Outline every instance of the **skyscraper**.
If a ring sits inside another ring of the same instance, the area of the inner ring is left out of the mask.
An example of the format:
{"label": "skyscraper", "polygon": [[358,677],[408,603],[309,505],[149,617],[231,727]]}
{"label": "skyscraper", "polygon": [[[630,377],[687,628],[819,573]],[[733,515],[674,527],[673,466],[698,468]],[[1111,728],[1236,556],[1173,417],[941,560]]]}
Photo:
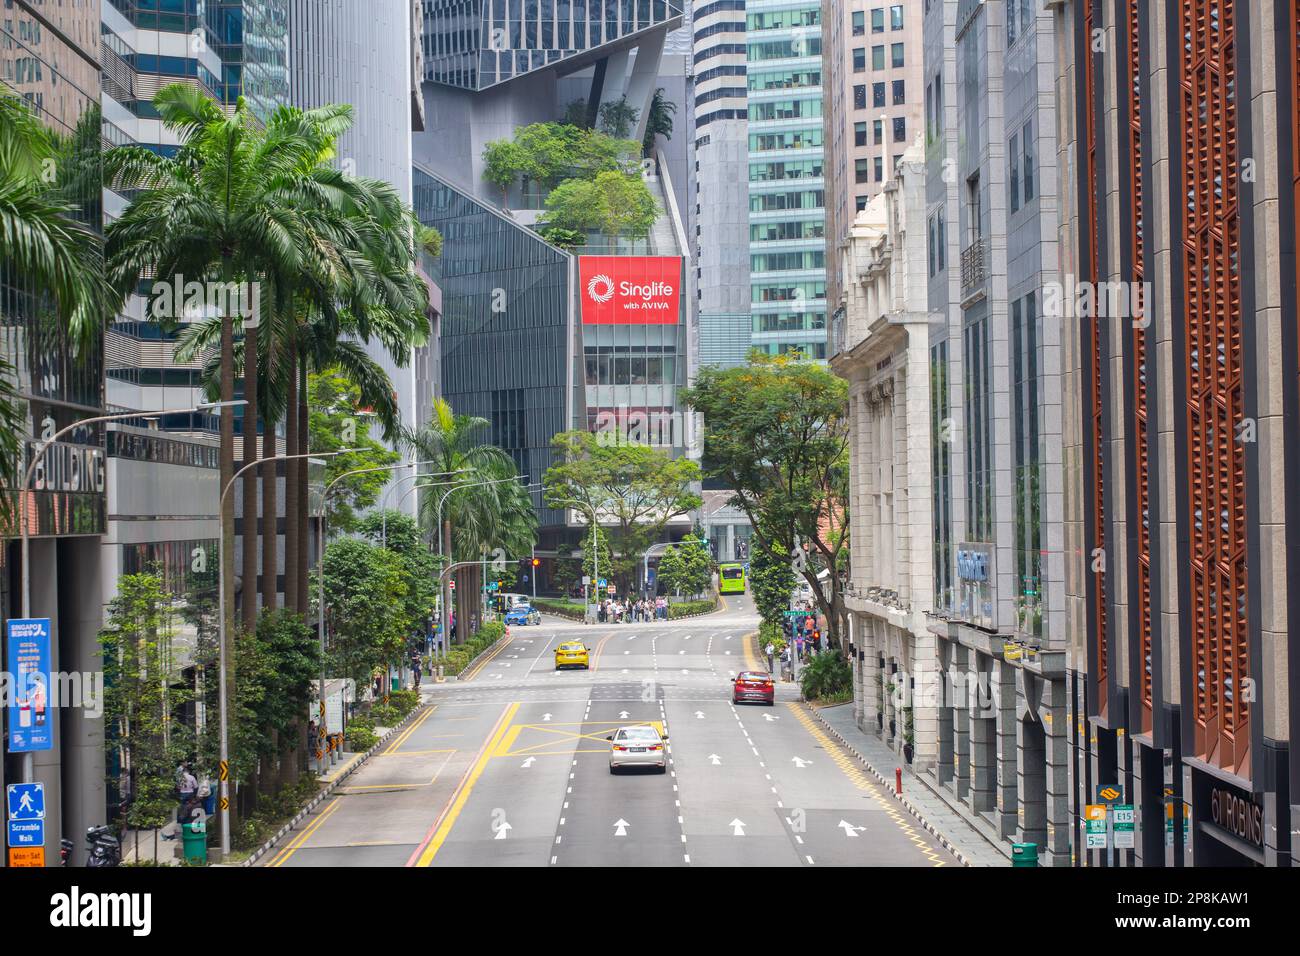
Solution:
{"label": "skyscraper", "polygon": [[821,5],[816,2],[772,5],[762,4],[746,12],[746,53],[748,80],[748,137],[750,310],[753,317],[752,347],[773,355],[796,352],[809,359],[826,359],[826,272],[822,30]]}

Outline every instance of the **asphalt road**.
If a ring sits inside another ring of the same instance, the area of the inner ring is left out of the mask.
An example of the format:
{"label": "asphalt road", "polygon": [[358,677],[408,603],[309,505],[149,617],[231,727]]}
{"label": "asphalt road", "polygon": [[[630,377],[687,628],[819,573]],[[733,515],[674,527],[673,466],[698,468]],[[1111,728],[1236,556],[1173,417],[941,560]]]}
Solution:
{"label": "asphalt road", "polygon": [[[793,685],[778,685],[776,706],[731,705],[730,676],[757,663],[745,637],[758,626],[742,599],[731,598],[727,610],[705,617],[665,623],[583,626],[547,617],[541,626],[511,628],[511,640],[464,680],[433,686],[426,711],[357,771],[263,861],[266,866],[864,866],[942,866],[958,862],[893,802],[827,734],[799,701]],[[669,736],[667,772],[609,772],[607,736],[621,725],[656,721]],[[555,643],[577,637],[593,649],[590,671],[554,671]]]}

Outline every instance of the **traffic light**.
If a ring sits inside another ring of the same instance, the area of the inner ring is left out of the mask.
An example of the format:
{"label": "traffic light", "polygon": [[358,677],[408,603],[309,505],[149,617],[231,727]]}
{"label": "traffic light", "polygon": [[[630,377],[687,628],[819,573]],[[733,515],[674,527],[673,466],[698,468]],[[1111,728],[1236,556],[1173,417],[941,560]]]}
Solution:
{"label": "traffic light", "polygon": [[533,568],[537,568],[540,564],[540,560],[534,557],[531,562]]}

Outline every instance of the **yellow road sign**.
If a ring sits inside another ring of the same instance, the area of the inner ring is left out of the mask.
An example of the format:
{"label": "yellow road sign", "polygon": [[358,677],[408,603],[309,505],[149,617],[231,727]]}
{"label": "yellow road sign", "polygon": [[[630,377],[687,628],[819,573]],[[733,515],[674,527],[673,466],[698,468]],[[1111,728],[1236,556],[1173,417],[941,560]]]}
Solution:
{"label": "yellow road sign", "polygon": [[1085,819],[1097,821],[1106,819],[1107,811],[1107,806],[1103,804],[1085,805]]}

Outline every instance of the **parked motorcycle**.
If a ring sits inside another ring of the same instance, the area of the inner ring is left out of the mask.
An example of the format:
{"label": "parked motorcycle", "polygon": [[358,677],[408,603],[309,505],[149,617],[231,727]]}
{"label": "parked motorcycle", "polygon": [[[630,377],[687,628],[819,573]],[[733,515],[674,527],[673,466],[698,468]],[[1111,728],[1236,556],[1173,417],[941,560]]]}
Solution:
{"label": "parked motorcycle", "polygon": [[88,827],[86,834],[86,841],[89,849],[86,866],[91,867],[115,867],[121,865],[121,844],[110,825]]}

